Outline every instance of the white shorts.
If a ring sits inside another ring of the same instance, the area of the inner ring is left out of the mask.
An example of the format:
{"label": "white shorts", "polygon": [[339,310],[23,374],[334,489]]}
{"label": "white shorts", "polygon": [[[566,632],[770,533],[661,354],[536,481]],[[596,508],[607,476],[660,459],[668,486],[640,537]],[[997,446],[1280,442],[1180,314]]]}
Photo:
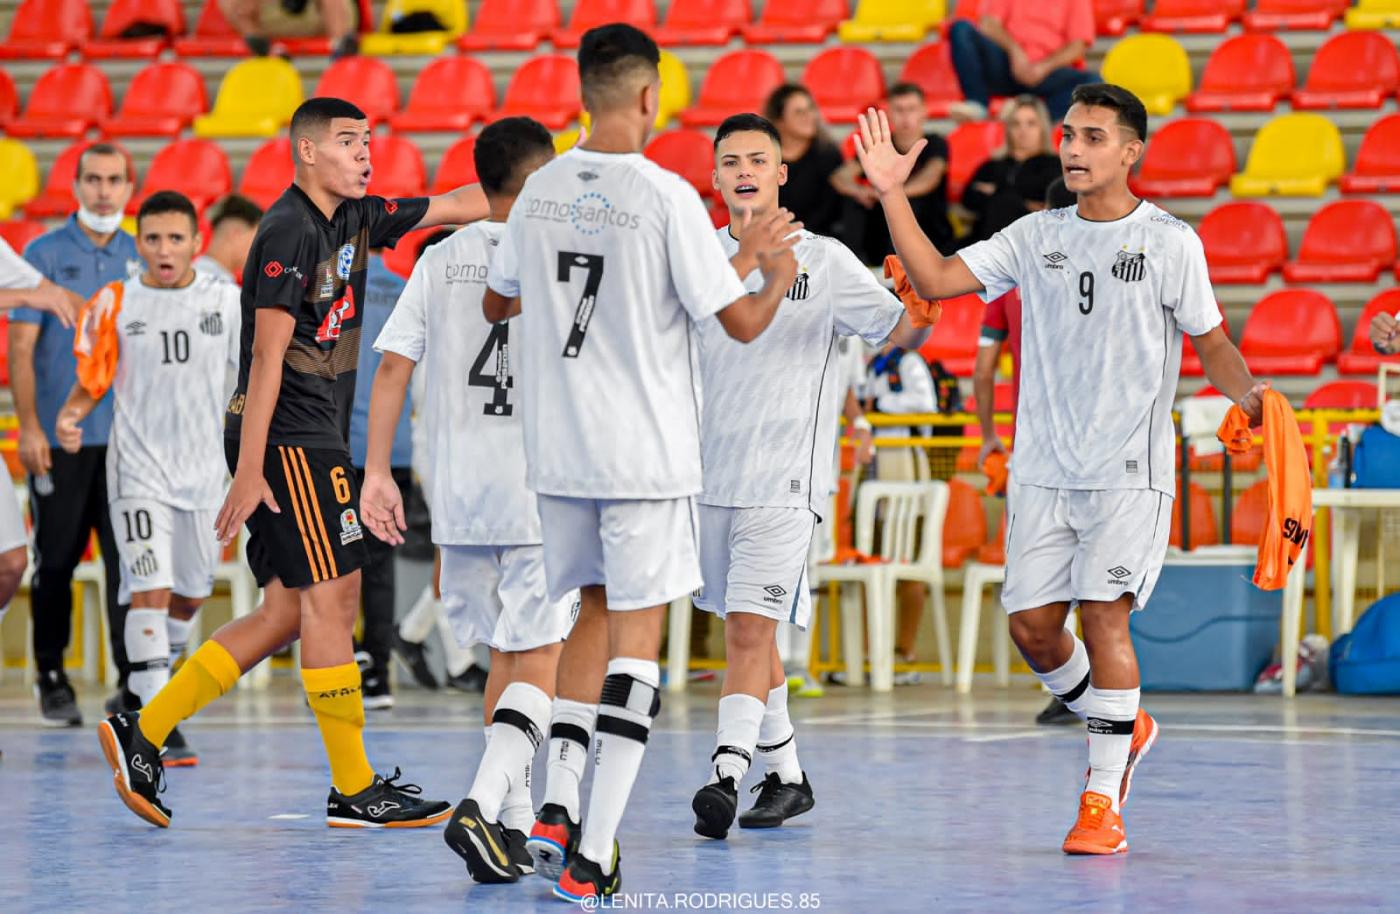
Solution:
{"label": "white shorts", "polygon": [[0,493],[0,552],[6,552],[28,545],[28,537],[18,496],[13,484],[2,486],[7,490]]}
{"label": "white shorts", "polygon": [[1006,576],[1002,592],[1003,608],[1012,613],[1053,603],[1083,601],[1112,602],[1128,592],[1135,595],[1133,610],[1144,608],[1154,588],[1164,562],[1169,540],[1173,499],[1154,490],[1068,490],[1016,484],[1013,477],[1007,495]]}
{"label": "white shorts", "polygon": [[461,647],[484,643],[498,651],[520,652],[560,642],[567,636],[576,618],[579,605],[576,591],[559,601],[550,601],[546,585],[543,548],[539,545],[499,546],[441,545],[441,590],[447,618]]}
{"label": "white shorts", "polygon": [[222,548],[213,530],[217,510],[181,510],[151,499],[131,498],[111,501],[110,511],[122,572],[119,599],[128,603],[131,593],[167,589],[182,597],[202,599],[212,594],[214,573],[219,563]]}
{"label": "white shorts", "polygon": [[811,614],[811,602],[807,578],[809,553],[814,536],[815,515],[806,508],[734,508],[701,504],[700,509],[700,550],[704,584],[694,598],[695,606],[724,618],[730,612],[752,613],[807,629]]}
{"label": "white shorts", "polygon": [[695,590],[701,585],[695,503],[692,497],[663,500],[598,500],[542,495],[538,495],[538,509],[542,527],[545,570],[551,599],[558,600],[580,586],[606,585],[608,609],[624,611],[664,605]]}

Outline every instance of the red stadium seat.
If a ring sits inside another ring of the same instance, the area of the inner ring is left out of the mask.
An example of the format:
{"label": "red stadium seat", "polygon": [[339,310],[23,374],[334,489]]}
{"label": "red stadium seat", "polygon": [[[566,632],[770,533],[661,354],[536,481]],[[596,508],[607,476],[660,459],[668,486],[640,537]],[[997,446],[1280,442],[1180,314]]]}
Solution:
{"label": "red stadium seat", "polygon": [[711,65],[704,78],[697,103],[680,114],[681,123],[686,127],[717,126],[727,117],[736,112],[761,110],[763,103],[772,91],[786,81],[782,65],[772,55],[760,50],[738,50],[723,55]]}
{"label": "red stadium seat", "polygon": [[1230,24],[1241,17],[1245,8],[1245,0],[1156,0],[1151,14],[1144,17],[1139,24],[1143,31],[1179,33],[1213,33],[1224,32]]}
{"label": "red stadium seat", "polygon": [[177,136],[196,116],[207,112],[208,102],[203,77],[192,67],[182,62],[162,62],[149,65],[137,73],[130,84],[117,115],[99,122],[100,129],[106,136]]}
{"label": "red stadium seat", "polygon": [[552,37],[554,45],[559,48],[573,48],[578,46],[583,34],[594,27],[616,22],[625,22],[650,33],[656,25],[656,13],[653,0],[576,0],[568,26],[554,31]]}
{"label": "red stadium seat", "polygon": [[[1212,500],[1206,490],[1199,484],[1193,482],[1189,484],[1190,547],[1212,546],[1220,543]],[[1178,547],[1182,547],[1182,505],[1180,480],[1177,482],[1177,496],[1172,506],[1172,517],[1169,544]]]}
{"label": "red stadium seat", "polygon": [[[947,117],[951,106],[965,100],[955,71],[952,65],[949,44],[944,40],[922,46],[909,57],[900,73],[900,80],[915,83],[924,91],[928,116],[932,118]],[[959,13],[965,4],[958,3]]]}
{"label": "red stadium seat", "polygon": [[544,55],[531,58],[518,69],[510,81],[502,107],[494,114],[497,118],[518,115],[534,117],[550,130],[560,130],[576,118],[580,110],[578,69],[574,58],[562,55]]}
{"label": "red stadium seat", "polygon": [[1328,204],[1314,214],[1306,229],[1295,260],[1284,265],[1283,274],[1286,281],[1304,283],[1333,282],[1374,282],[1383,269],[1388,269],[1397,259],[1397,242],[1394,222],[1386,209],[1376,202],[1365,200],[1344,200]]}
{"label": "red stadium seat", "polygon": [[836,47],[821,52],[810,61],[804,70],[801,81],[811,92],[825,120],[831,123],[855,123],[857,114],[883,101],[886,89],[883,74],[878,60],[869,51],[859,47]]}
{"label": "red stadium seat", "polygon": [[471,123],[489,116],[496,106],[494,84],[489,69],[474,57],[449,56],[436,59],[419,73],[404,110],[389,119],[394,131],[465,131]]}
{"label": "red stadium seat", "polygon": [[134,195],[127,208],[127,213],[135,213],[143,200],[158,191],[175,190],[187,196],[199,211],[233,189],[232,172],[226,155],[218,143],[205,139],[193,138],[175,141],[158,151],[152,159],[139,193]]}
{"label": "red stadium seat", "polygon": [[663,167],[679,175],[692,185],[702,197],[716,196],[712,184],[715,159],[712,140],[708,135],[697,130],[679,129],[665,132],[652,139],[645,149],[645,156]]}
{"label": "red stadium seat", "polygon": [[372,138],[370,151],[373,170],[368,193],[386,197],[411,197],[422,196],[426,193],[427,181],[426,170],[421,152],[413,142],[405,137],[394,135],[382,135]]}
{"label": "red stadium seat", "polygon": [[405,279],[409,277],[425,242],[434,234],[446,230],[441,226],[416,229],[405,234],[393,248],[384,250],[383,259],[385,266]]}
{"label": "red stadium seat", "polygon": [[[1181,362],[1180,374],[1185,377],[1204,377],[1204,369],[1197,353],[1190,335],[1184,335]],[[1220,311],[1222,319],[1222,328],[1228,336],[1230,330],[1223,308],[1217,303],[1217,307]]]}
{"label": "red stadium seat", "polygon": [[1368,381],[1346,380],[1335,380],[1323,384],[1315,389],[1306,397],[1303,405],[1303,409],[1365,409],[1374,408],[1378,401],[1378,389],[1375,383]]}
{"label": "red stadium seat", "polygon": [[728,225],[730,221],[728,209],[722,200],[716,198],[709,203],[708,212],[713,226],[717,229],[722,228]]}
{"label": "red stadium seat", "polygon": [[496,50],[533,50],[545,36],[553,32],[560,25],[560,16],[556,0],[483,0],[477,11],[470,30],[458,38],[458,47],[465,51]]}
{"label": "red stadium seat", "polygon": [[1105,36],[1122,36],[1129,26],[1139,22],[1144,12],[1145,0],[1094,0],[1093,4],[1095,16],[1097,34]]}
{"label": "red stadium seat", "polygon": [[1339,181],[1339,186],[1343,193],[1365,193],[1369,194],[1394,193],[1400,190],[1400,114],[1391,114],[1377,121],[1368,128],[1357,154],[1352,171],[1342,176]]}
{"label": "red stadium seat", "polygon": [[349,56],[336,60],[324,71],[312,95],[338,97],[348,100],[365,112],[371,125],[389,118],[399,110],[399,98],[397,80],[391,67],[380,58],[368,56]]}
{"label": "red stadium seat", "polygon": [[820,43],[834,32],[841,21],[850,18],[851,8],[847,0],[766,0],[758,21],[741,29],[744,39],[748,44],[800,43]]}
{"label": "red stadium seat", "polygon": [[1211,281],[1217,283],[1263,284],[1270,273],[1281,269],[1288,255],[1287,238],[1282,219],[1275,210],[1263,203],[1240,201],[1225,204],[1209,212],[1199,224],[1198,233],[1204,247]]}
{"label": "red stadium seat", "polygon": [[1268,294],[1254,306],[1247,319],[1241,335],[1239,347],[1251,371],[1257,374],[1316,375],[1325,364],[1333,360],[1341,348],[1341,328],[1336,310],[1330,299],[1316,291],[1304,289],[1285,289]]}
{"label": "red stadium seat", "polygon": [[1240,111],[1271,111],[1280,99],[1286,97],[1294,90],[1295,76],[1291,51],[1278,39],[1271,35],[1246,34],[1232,37],[1221,44],[1210,56],[1198,87],[1184,100],[1187,110],[1193,112]]}
{"label": "red stadium seat", "polygon": [[176,53],[184,57],[242,57],[249,53],[246,43],[227,21],[219,6],[219,0],[206,0],[191,36],[176,39],[173,46]]}
{"label": "red stadium seat", "polygon": [[[86,58],[154,58],[168,46],[173,39],[184,34],[186,26],[181,0],[112,0],[97,39],[86,43],[80,48]],[[164,33],[139,37],[123,37],[124,32],[134,29],[144,31],[151,27],[159,27]]]}
{"label": "red stadium seat", "polygon": [[27,202],[22,209],[29,219],[55,218],[68,215],[78,207],[72,189],[76,176],[78,161],[82,152],[90,143],[79,140],[68,147],[55,158],[39,195]]}
{"label": "red stadium seat", "polygon": [[109,116],[112,110],[112,94],[105,73],[90,64],[58,64],[40,76],[30,93],[29,100],[23,116],[10,122],[6,129],[10,135],[18,137],[79,137],[96,122]]}
{"label": "red stadium seat", "polygon": [[653,36],[662,46],[689,45],[724,45],[749,22],[751,15],[749,0],[672,0],[664,25],[652,31]]}
{"label": "red stadium seat", "polygon": [[985,309],[984,303],[973,293],[944,300],[941,319],[933,327],[929,337],[919,351],[928,362],[941,361],[946,369],[953,374],[962,377],[970,376],[974,366],[982,317]]}
{"label": "red stadium seat", "polygon": [[944,568],[957,568],[977,553],[987,540],[987,521],[981,493],[966,481],[955,478],[948,481],[949,498],[943,530],[943,547],[942,564]]}
{"label": "red stadium seat", "polygon": [[1245,12],[1242,18],[1244,28],[1251,31],[1328,30],[1351,4],[1350,0],[1256,0],[1254,8]]}
{"label": "red stadium seat", "polygon": [[17,116],[19,109],[19,94],[13,79],[7,70],[0,69],[0,128],[2,128]]}
{"label": "red stadium seat", "polygon": [[1400,58],[1390,40],[1379,32],[1342,32],[1329,39],[1318,51],[1312,61],[1305,86],[1293,93],[1292,104],[1295,109],[1378,108],[1400,87]]}
{"label": "red stadium seat", "polygon": [[16,253],[22,253],[25,246],[35,238],[44,233],[45,227],[43,223],[35,220],[10,220],[0,222],[0,238],[4,239]]}
{"label": "red stadium seat", "polygon": [[1270,509],[1267,479],[1261,479],[1237,495],[1233,503],[1231,514],[1231,543],[1235,545],[1257,546],[1263,536],[1268,520]]}
{"label": "red stadium seat", "polygon": [[23,0],[14,14],[8,38],[0,47],[0,59],[50,58],[59,59],[90,40],[93,33],[93,22],[88,3],[83,0]]}
{"label": "red stadium seat", "polygon": [[1382,363],[1400,364],[1400,354],[1383,356],[1376,351],[1370,341],[1369,334],[1370,323],[1378,313],[1400,314],[1400,289],[1390,287],[1372,298],[1363,309],[1357,321],[1349,350],[1338,356],[1337,365],[1338,371],[1343,374],[1362,374],[1374,376]]}
{"label": "red stadium seat", "polygon": [[978,167],[987,160],[992,152],[1004,142],[1004,126],[1000,120],[961,124],[948,135],[949,159],[947,180],[948,184],[947,192],[949,200],[960,200],[965,186]]}
{"label": "red stadium seat", "polygon": [[478,179],[474,157],[476,135],[464,137],[448,148],[441,157],[430,194],[435,195],[449,192],[461,186],[476,183]]}
{"label": "red stadium seat", "polygon": [[1211,197],[1221,187],[1227,185],[1237,166],[1232,138],[1228,129],[1217,120],[1200,118],[1184,118],[1169,123],[1160,129],[1149,144],[1138,174],[1130,180],[1135,193],[1149,197]]}
{"label": "red stadium seat", "polygon": [[268,140],[252,153],[245,165],[239,188],[239,193],[252,199],[265,209],[280,196],[293,181],[295,168],[293,163],[290,142],[287,136],[283,135]]}

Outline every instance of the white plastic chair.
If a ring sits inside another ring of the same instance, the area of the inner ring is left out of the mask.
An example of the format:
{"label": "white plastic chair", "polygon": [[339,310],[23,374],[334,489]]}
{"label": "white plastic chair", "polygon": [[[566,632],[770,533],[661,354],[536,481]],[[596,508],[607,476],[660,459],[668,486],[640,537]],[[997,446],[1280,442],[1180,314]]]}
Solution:
{"label": "white plastic chair", "polygon": [[[965,566],[956,680],[956,691],[961,694],[970,692],[978,640],[980,619],[983,609],[983,591],[986,586],[1004,583],[1005,566],[978,562],[972,562]],[[994,663],[998,686],[1006,687],[1009,683],[1009,635],[1003,613],[994,605]]]}
{"label": "white plastic chair", "polygon": [[683,597],[671,602],[668,609],[668,640],[667,681],[666,690],[670,692],[683,692],[687,689],[688,679],[689,650],[692,622],[692,604],[689,597]]}
{"label": "white plastic chair", "polygon": [[[924,582],[930,587],[936,635],[946,685],[952,682],[951,653],[943,588],[942,531],[949,498],[947,484],[939,481],[911,482],[866,482],[862,484],[857,495],[856,548],[862,553],[886,560],[880,564],[841,565],[824,563],[815,567],[813,577],[818,584],[828,582],[864,586],[866,597],[866,624],[870,657],[872,690],[885,691],[892,689],[896,583],[904,580]],[[861,681],[861,630],[859,605],[843,591],[842,628],[848,683]],[[874,528],[877,515],[883,518],[880,544],[875,543]]]}

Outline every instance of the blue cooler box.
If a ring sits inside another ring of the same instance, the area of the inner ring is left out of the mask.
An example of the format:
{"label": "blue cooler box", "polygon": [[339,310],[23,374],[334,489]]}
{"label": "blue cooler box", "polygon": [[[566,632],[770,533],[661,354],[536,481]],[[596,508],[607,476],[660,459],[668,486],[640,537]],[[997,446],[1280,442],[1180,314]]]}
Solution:
{"label": "blue cooler box", "polygon": [[1132,614],[1131,632],[1141,671],[1143,691],[1250,691],[1257,676],[1270,661],[1281,630],[1282,591],[1264,592],[1252,584],[1256,552],[1254,547],[1206,547],[1186,554],[1172,548],[1145,611]]}

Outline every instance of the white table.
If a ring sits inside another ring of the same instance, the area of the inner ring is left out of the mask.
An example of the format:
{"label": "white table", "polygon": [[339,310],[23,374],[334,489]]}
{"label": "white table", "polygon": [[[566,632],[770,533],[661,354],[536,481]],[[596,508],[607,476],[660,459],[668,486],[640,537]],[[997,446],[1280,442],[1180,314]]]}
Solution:
{"label": "white table", "polygon": [[[1356,581],[1362,511],[1400,507],[1400,489],[1314,489],[1312,500],[1314,509],[1332,508],[1331,553],[1336,585],[1332,593],[1333,639],[1350,630],[1354,621]],[[1281,648],[1284,696],[1293,696],[1296,688],[1299,630],[1304,598],[1307,552],[1310,542],[1304,547],[1288,578],[1284,591]]]}

